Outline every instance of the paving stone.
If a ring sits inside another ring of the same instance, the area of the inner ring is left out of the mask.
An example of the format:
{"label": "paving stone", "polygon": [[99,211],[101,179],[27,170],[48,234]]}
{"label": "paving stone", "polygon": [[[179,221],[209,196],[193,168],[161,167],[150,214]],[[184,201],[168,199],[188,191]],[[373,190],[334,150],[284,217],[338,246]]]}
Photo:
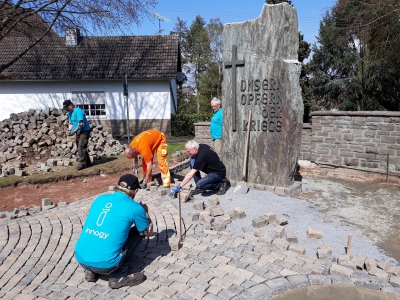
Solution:
{"label": "paving stone", "polygon": [[372,268],[376,268],[377,267],[377,263],[375,259],[371,258],[367,258],[365,261],[365,269],[369,272]]}
{"label": "paving stone", "polygon": [[327,245],[319,245],[317,248],[317,257],[320,259],[327,259],[332,256],[332,251],[330,247]]}
{"label": "paving stone", "polygon": [[185,284],[184,283],[175,281],[175,282],[172,283],[169,287],[175,290],[179,293],[183,293],[190,287]]}
{"label": "paving stone", "polygon": [[331,281],[327,276],[323,275],[308,275],[309,281],[311,285],[324,285],[331,284]]}
{"label": "paving stone", "polygon": [[272,245],[273,245],[279,248],[279,249],[286,250],[288,249],[291,244],[287,241],[281,238],[277,238],[272,241]]}
{"label": "paving stone", "polygon": [[191,287],[185,291],[185,294],[189,294],[187,295],[194,297],[195,299],[199,299],[203,298],[206,293],[206,292],[200,289],[193,287]]}
{"label": "paving stone", "polygon": [[234,210],[234,215],[235,217],[240,219],[245,218],[246,215],[244,209],[243,209],[240,207],[235,207]]}
{"label": "paving stone", "polygon": [[166,296],[167,297],[171,297],[177,293],[177,290],[173,289],[174,288],[164,286],[160,286],[157,290],[156,292]]}
{"label": "paving stone", "polygon": [[144,298],[144,299],[151,300],[164,300],[165,298],[166,297],[162,294],[154,291],[151,291],[145,295]]}
{"label": "paving stone", "polygon": [[270,287],[263,283],[256,285],[248,289],[247,292],[248,293],[250,294],[252,298],[249,299],[267,299],[271,296],[272,292]]}
{"label": "paving stone", "polygon": [[351,258],[351,259],[355,264],[357,268],[358,269],[363,270],[365,266],[365,262],[366,258],[362,256],[356,255]]}
{"label": "paving stone", "polygon": [[252,226],[256,228],[260,228],[266,226],[268,224],[268,220],[267,217],[263,216],[260,216],[252,220]]}
{"label": "paving stone", "polygon": [[376,267],[374,267],[369,270],[369,274],[377,277],[380,278],[388,279],[389,277],[389,275],[384,271]]}
{"label": "paving stone", "polygon": [[297,275],[288,276],[287,279],[291,284],[291,288],[297,288],[307,286],[311,285],[310,284],[309,278],[305,275],[295,274]]}
{"label": "paving stone", "polygon": [[336,275],[345,276],[348,278],[352,275],[354,271],[352,269],[335,264],[333,264],[329,271],[329,274],[332,275]]}
{"label": "paving stone", "polygon": [[323,235],[323,231],[320,229],[309,227],[307,229],[307,234],[306,234],[308,238],[310,238],[321,239]]}
{"label": "paving stone", "polygon": [[303,247],[296,244],[290,244],[288,248],[288,250],[295,252],[295,253],[304,254],[306,253],[306,249]]}
{"label": "paving stone", "polygon": [[276,215],[274,223],[275,226],[283,226],[288,224],[288,217],[284,215]]}
{"label": "paving stone", "polygon": [[396,287],[400,287],[400,277],[396,276],[391,276],[389,280],[389,282],[392,286]]}
{"label": "paving stone", "polygon": [[390,264],[390,260],[384,260],[386,261],[381,261],[377,263],[377,267],[381,269],[386,272],[387,272],[387,271],[391,265]]}
{"label": "paving stone", "polygon": [[299,273],[291,270],[289,269],[283,268],[279,273],[282,277],[286,277],[290,276],[299,275]]}
{"label": "paving stone", "polygon": [[232,292],[229,290],[223,290],[218,294],[218,298],[223,299],[228,299],[226,300],[232,299],[235,295],[236,297],[236,293]]}

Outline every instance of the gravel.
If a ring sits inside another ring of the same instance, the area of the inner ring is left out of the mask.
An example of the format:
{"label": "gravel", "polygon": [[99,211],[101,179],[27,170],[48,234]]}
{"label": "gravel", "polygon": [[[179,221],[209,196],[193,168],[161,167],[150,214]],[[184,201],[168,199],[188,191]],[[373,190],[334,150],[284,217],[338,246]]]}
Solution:
{"label": "gravel", "polygon": [[[251,189],[246,195],[233,192],[235,187],[231,187],[225,195],[217,196],[225,212],[229,214],[237,207],[243,208],[246,214],[245,219],[235,219],[227,226],[226,230],[239,237],[247,235],[253,235],[256,229],[252,225],[252,220],[264,215],[269,212],[288,216],[289,221],[285,228],[286,232],[295,232],[298,237],[298,245],[305,247],[307,255],[316,257],[317,246],[324,244],[329,246],[332,250],[332,259],[336,258],[340,255],[345,254],[347,245],[348,235],[352,235],[351,255],[360,255],[366,257],[373,258],[379,261],[390,259],[393,264],[399,264],[396,260],[387,256],[384,251],[375,245],[356,227],[346,224],[335,218],[329,217],[324,213],[319,211],[315,205],[304,200],[291,197],[283,197],[271,192]],[[195,211],[192,205],[196,202],[204,201],[205,206],[205,210],[209,210],[210,206],[207,198],[216,196],[214,192],[207,192],[200,195],[196,195],[190,202],[182,203],[182,216],[186,225],[191,224],[198,224],[197,220],[193,222],[188,219],[188,213]],[[324,232],[322,239],[317,239],[307,238],[306,234],[308,227],[320,229]],[[169,196],[164,196],[163,201],[169,201],[178,209],[178,200],[170,198]],[[315,188],[311,186],[308,186],[309,191]],[[270,223],[267,227],[274,227]]]}

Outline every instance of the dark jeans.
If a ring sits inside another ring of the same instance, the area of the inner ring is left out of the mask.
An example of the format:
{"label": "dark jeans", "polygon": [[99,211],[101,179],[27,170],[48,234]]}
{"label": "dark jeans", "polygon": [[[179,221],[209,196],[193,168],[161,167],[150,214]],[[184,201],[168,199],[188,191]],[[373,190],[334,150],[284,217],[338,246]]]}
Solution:
{"label": "dark jeans", "polygon": [[220,188],[222,179],[224,178],[214,173],[210,173],[208,174],[203,178],[201,178],[200,171],[196,172],[193,178],[194,178],[196,185],[197,188],[204,190],[216,190]]}
{"label": "dark jeans", "polygon": [[119,264],[113,267],[105,269],[92,267],[81,264],[84,269],[92,272],[98,274],[110,274],[110,277],[118,278],[124,276],[125,276],[124,272],[129,266],[130,262],[137,250],[140,245],[140,243],[144,236],[140,235],[136,227],[131,227],[127,240],[124,245],[122,249],[122,258],[119,263]]}
{"label": "dark jeans", "polygon": [[87,148],[88,147],[89,131],[84,131],[86,132],[77,133],[76,136],[76,142],[78,153],[78,163],[82,165],[83,166],[89,166],[91,163],[88,153]]}

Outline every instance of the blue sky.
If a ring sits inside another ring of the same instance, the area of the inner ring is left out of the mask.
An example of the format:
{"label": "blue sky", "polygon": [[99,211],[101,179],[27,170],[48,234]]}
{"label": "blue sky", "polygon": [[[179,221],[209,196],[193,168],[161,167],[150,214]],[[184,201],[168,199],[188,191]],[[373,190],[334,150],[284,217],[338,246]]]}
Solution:
{"label": "blue sky", "polygon": [[[224,25],[226,23],[240,22],[256,18],[260,15],[265,0],[169,0],[159,0],[155,12],[162,16],[170,20],[170,22],[161,21],[160,25],[163,30],[162,34],[169,34],[172,30],[178,17],[187,22],[187,26],[189,27],[197,15],[202,16],[204,20],[208,23],[211,18],[219,17]],[[318,33],[319,23],[326,10],[333,6],[336,0],[291,0],[297,10],[299,25],[299,29],[308,43],[315,43],[315,37]],[[158,19],[150,20],[144,19],[140,27],[134,27],[131,34],[136,35],[153,35],[157,33],[159,28],[159,23]]]}

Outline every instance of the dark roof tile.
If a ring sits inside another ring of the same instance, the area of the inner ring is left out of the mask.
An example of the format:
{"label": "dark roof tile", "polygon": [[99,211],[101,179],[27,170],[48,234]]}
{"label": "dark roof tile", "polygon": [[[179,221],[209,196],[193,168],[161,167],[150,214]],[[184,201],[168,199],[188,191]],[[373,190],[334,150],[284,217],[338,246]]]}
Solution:
{"label": "dark roof tile", "polygon": [[[126,36],[104,37],[82,37],[77,47],[65,47],[65,37],[58,37],[46,38],[15,63],[1,73],[1,77],[10,80],[44,80],[79,79],[106,79],[121,78],[126,75],[130,78],[142,79],[175,78],[177,72],[181,70],[180,62],[179,41],[177,36]],[[4,64],[29,43],[29,39],[21,37],[6,37],[0,43],[0,64]]]}

